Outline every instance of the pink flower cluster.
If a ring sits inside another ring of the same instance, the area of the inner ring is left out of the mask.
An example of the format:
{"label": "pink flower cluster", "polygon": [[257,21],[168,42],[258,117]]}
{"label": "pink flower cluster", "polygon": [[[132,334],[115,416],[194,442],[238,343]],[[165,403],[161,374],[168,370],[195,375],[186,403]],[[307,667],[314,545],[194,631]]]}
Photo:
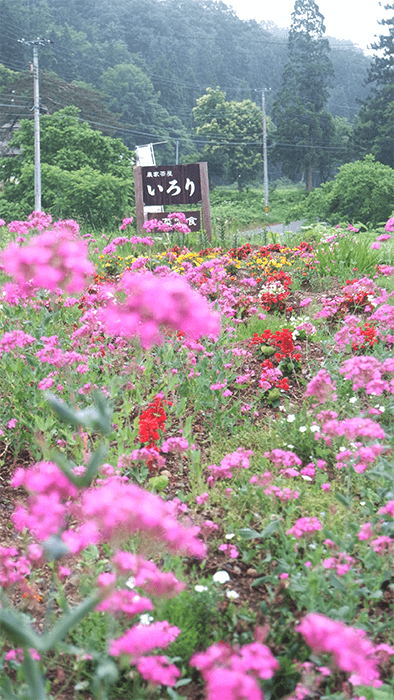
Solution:
{"label": "pink flower cluster", "polygon": [[[363,388],[368,395],[380,395],[385,391],[389,391],[394,394],[394,362],[393,358],[389,358],[381,362],[374,356],[353,356],[344,362],[339,371],[348,380],[352,380],[353,384],[353,390],[356,391]],[[386,375],[390,376],[386,379]]]}
{"label": "pink flower cluster", "polygon": [[322,564],[325,569],[334,569],[338,576],[344,576],[351,568],[356,562],[354,558],[350,556],[345,553],[340,552],[337,557],[330,557],[323,560]]}
{"label": "pink flower cluster", "polygon": [[[150,537],[165,543],[172,551],[202,558],[206,551],[205,545],[197,536],[199,532],[199,527],[185,528],[174,517],[174,504],[166,502],[161,498],[134,485],[125,483],[126,478],[118,477],[108,477],[100,486],[85,489],[80,495],[77,488],[67,478],[55,463],[41,462],[28,469],[17,469],[11,484],[15,487],[23,485],[32,492],[26,507],[18,506],[14,512],[12,519],[19,532],[26,528],[42,541],[63,531],[61,536],[71,552],[77,553],[90,544],[96,544],[103,541],[120,541],[139,531],[145,531]],[[71,514],[78,522],[76,529],[64,529]],[[169,585],[167,579],[165,585]]]}
{"label": "pink flower cluster", "polygon": [[185,588],[185,584],[179,582],[171,572],[163,572],[152,562],[147,560],[140,556],[136,556],[127,552],[119,551],[111,558],[120,575],[132,575],[134,587],[141,588],[149,595],[156,597],[160,597],[171,598],[177,595]]}
{"label": "pink flower cluster", "polygon": [[26,246],[21,247],[13,242],[2,252],[1,260],[6,274],[13,278],[21,295],[31,295],[35,289],[41,288],[54,291],[60,288],[71,294],[80,291],[84,288],[86,277],[94,273],[94,266],[87,258],[87,246],[83,241],[76,239],[67,227],[58,226],[55,230],[47,230],[37,236],[32,237]]}
{"label": "pink flower cluster", "polygon": [[175,274],[165,278],[158,277],[151,273],[141,273],[125,272],[117,286],[107,288],[108,305],[99,311],[98,316],[108,334],[129,337],[138,336],[145,347],[163,341],[160,329],[164,327],[171,330],[181,331],[190,337],[196,339],[204,335],[211,335],[217,337],[220,331],[220,323],[218,314],[212,311],[203,297],[191,288],[183,277]]}
{"label": "pink flower cluster", "polygon": [[302,619],[298,629],[315,653],[331,653],[337,668],[352,674],[349,679],[354,686],[362,684],[377,687],[381,684],[377,667],[379,647],[374,646],[367,637],[364,630],[354,628],[328,618],[321,614],[311,613]]}
{"label": "pink flower cluster", "polygon": [[116,250],[117,246],[123,245],[127,243],[134,245],[141,243],[145,245],[152,246],[154,243],[154,239],[148,236],[146,237],[131,236],[133,237],[129,238],[123,236],[114,238],[107,246],[105,246],[102,252],[103,255],[114,253]]}
{"label": "pink flower cluster", "polygon": [[249,462],[249,457],[253,456],[253,451],[249,450],[245,450],[242,448],[238,448],[235,452],[228,454],[224,457],[219,465],[211,465],[207,468],[212,472],[212,476],[208,477],[208,484],[213,485],[217,479],[228,478],[232,478],[234,469],[248,469],[250,465]]}
{"label": "pink flower cluster", "polygon": [[308,535],[314,532],[322,529],[322,525],[318,518],[314,517],[304,517],[298,519],[292,527],[286,533],[287,535],[291,535],[298,539],[302,538],[304,535]]}
{"label": "pink flower cluster", "polygon": [[335,384],[332,380],[329,373],[325,369],[321,369],[307,385],[307,389],[304,396],[309,396],[316,397],[319,405],[328,401],[336,401],[337,397]]}
{"label": "pink flower cluster", "polygon": [[178,668],[165,657],[161,656],[146,656],[147,653],[157,648],[164,648],[170,645],[180,633],[180,629],[175,626],[171,627],[167,621],[143,625],[136,625],[123,636],[110,642],[109,654],[113,656],[128,656],[130,663],[135,664],[143,678],[155,684],[175,685],[177,679],[181,674]]}
{"label": "pink flower cluster", "polygon": [[263,700],[263,694],[257,679],[265,680],[271,678],[279,668],[279,664],[267,646],[256,641],[238,648],[231,646],[222,642],[213,645],[204,652],[195,654],[190,661],[190,665],[200,670],[206,683],[207,700],[220,700],[226,698],[226,700]]}

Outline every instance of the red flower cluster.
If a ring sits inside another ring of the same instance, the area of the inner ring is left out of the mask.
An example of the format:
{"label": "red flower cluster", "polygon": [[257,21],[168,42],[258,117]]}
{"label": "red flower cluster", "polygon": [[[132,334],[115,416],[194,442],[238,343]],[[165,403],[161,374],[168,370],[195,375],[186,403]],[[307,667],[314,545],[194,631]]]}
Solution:
{"label": "red flower cluster", "polygon": [[[139,437],[141,443],[147,443],[146,447],[151,448],[157,448],[156,442],[160,439],[159,429],[163,433],[166,419],[163,403],[159,397],[156,397],[154,401],[149,404],[147,409],[139,416]],[[169,406],[172,402],[165,401]]]}
{"label": "red flower cluster", "polygon": [[265,289],[270,286],[275,287],[275,283],[279,283],[283,290],[284,291],[270,291],[262,292],[259,297],[261,302],[262,308],[267,311],[272,311],[287,312],[285,301],[290,294],[289,288],[292,283],[291,277],[281,270],[268,276],[264,285]]}
{"label": "red flower cluster", "polygon": [[365,350],[373,348],[374,344],[378,343],[378,339],[376,336],[376,327],[366,321],[364,325],[353,329],[351,331],[354,338],[352,341],[352,349],[354,353],[359,353]]}
{"label": "red flower cluster", "polygon": [[260,248],[258,252],[258,256],[263,257],[267,257],[271,255],[272,253],[277,252],[281,252],[281,250],[285,249],[285,246],[283,246],[277,243],[278,244],[269,244]]}
{"label": "red flower cluster", "polygon": [[241,246],[237,248],[233,248],[228,251],[229,256],[232,258],[239,259],[237,260],[242,260],[248,257],[252,252],[252,250],[250,245],[249,243]]}
{"label": "red flower cluster", "polygon": [[294,342],[293,343],[292,332],[286,328],[281,331],[277,331],[274,335],[270,329],[266,329],[260,336],[256,333],[254,333],[251,341],[250,346],[270,345],[279,349],[275,354],[275,357],[279,363],[283,358],[291,358],[298,362],[301,358],[301,353],[295,353]]}
{"label": "red flower cluster", "polygon": [[[364,310],[366,306],[370,304],[367,291],[360,291],[352,295],[350,292],[345,292],[345,297],[341,301],[341,303],[336,315],[340,317],[343,317],[349,313],[360,312]],[[351,280],[346,280],[346,285],[350,285],[353,283],[358,282],[358,278]]]}

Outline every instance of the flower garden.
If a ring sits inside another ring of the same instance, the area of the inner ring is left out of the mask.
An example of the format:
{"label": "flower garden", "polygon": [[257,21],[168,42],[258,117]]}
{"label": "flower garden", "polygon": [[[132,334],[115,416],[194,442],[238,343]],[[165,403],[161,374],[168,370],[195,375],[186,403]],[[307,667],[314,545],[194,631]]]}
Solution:
{"label": "flower garden", "polygon": [[375,230],[358,231],[353,225],[314,225],[291,237],[212,246],[177,223],[170,226],[149,222],[145,236],[136,235],[132,219],[125,219],[119,232],[81,232],[75,220],[53,222],[48,214],[34,212],[26,221],[0,222],[2,240],[0,264],[0,473],[2,514],[0,519],[1,649],[0,697],[36,700],[180,698],[218,700],[302,700],[306,698],[389,700],[393,697],[394,515],[393,465],[394,357],[394,249],[391,243],[394,218]]}

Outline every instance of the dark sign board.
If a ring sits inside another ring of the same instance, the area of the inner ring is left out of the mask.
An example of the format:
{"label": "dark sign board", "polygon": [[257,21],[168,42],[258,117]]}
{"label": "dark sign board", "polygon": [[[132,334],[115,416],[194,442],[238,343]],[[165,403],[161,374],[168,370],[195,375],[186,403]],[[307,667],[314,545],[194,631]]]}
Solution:
{"label": "dark sign board", "polygon": [[172,205],[194,203],[200,202],[202,198],[201,193],[200,170],[198,162],[197,164],[161,166],[149,166],[141,167],[142,179],[143,201],[146,206],[155,205]]}
{"label": "dark sign board", "polygon": [[[191,211],[183,212],[186,218],[186,222],[191,231],[200,231],[201,227],[201,218],[200,211]],[[147,212],[148,220],[154,219],[163,221],[171,225],[174,223],[180,223],[176,220],[167,218],[169,213],[161,213]]]}

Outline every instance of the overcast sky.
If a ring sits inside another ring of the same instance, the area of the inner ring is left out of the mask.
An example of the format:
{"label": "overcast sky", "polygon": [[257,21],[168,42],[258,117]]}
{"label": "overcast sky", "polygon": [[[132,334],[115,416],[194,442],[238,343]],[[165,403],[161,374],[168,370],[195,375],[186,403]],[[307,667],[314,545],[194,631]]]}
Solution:
{"label": "overcast sky", "polygon": [[[374,42],[374,35],[389,33],[378,24],[378,20],[392,16],[392,12],[385,11],[383,5],[388,3],[383,1],[381,7],[378,0],[317,0],[318,7],[325,18],[326,31],[327,35],[342,39],[348,39],[359,45],[362,49],[366,50],[368,45]],[[271,20],[279,27],[289,27],[291,22],[291,14],[294,8],[294,0],[224,0],[225,4],[232,6],[238,16],[243,20],[254,19],[259,22],[263,20]]]}

